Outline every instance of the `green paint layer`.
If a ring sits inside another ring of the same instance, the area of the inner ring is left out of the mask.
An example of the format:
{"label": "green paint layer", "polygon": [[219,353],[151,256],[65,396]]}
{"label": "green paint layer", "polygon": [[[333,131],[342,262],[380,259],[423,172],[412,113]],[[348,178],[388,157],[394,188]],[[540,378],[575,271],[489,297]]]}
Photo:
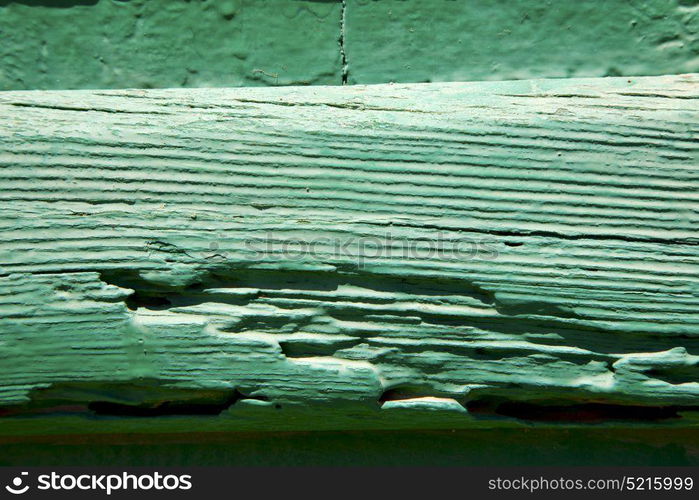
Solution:
{"label": "green paint layer", "polygon": [[214,1],[150,0],[98,0],[14,1],[0,0],[0,89],[148,88],[159,87],[209,87],[308,84],[332,84],[340,82],[339,32],[341,4],[306,0],[218,0]]}
{"label": "green paint layer", "polygon": [[0,216],[0,402],[4,434],[296,430],[525,427],[530,426],[696,426],[699,403],[699,192],[697,126],[699,119],[699,75],[657,77],[403,85],[173,90],[7,92],[0,95],[0,198],[5,206]]}
{"label": "green paint layer", "polygon": [[349,83],[457,81],[568,77],[594,77],[622,75],[654,75],[699,71],[699,3],[693,0],[442,0],[420,1],[390,0],[346,0],[345,47],[349,64]]}

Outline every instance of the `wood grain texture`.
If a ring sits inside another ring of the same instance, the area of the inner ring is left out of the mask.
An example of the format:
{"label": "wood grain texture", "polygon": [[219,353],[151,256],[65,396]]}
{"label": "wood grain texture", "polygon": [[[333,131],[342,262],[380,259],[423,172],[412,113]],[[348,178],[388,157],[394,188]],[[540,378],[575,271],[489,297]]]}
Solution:
{"label": "wood grain texture", "polygon": [[9,92],[0,94],[1,239],[0,244],[0,398],[3,433],[301,429],[440,428],[540,425],[695,425],[699,398],[699,240],[696,231],[699,208],[699,76],[680,76],[483,83],[248,89]]}

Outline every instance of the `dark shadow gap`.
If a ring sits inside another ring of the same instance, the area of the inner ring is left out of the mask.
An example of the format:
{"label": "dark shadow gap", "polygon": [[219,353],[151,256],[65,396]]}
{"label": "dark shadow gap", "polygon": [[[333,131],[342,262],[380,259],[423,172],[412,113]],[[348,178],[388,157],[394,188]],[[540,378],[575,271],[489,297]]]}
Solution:
{"label": "dark shadow gap", "polygon": [[553,403],[528,401],[514,401],[495,398],[484,398],[468,401],[465,405],[469,413],[475,416],[494,417],[507,417],[525,421],[556,423],[603,423],[613,421],[642,422],[656,422],[681,418],[678,412],[687,411],[699,411],[699,406],[679,406],[675,405],[661,406],[630,405],[607,403],[571,403],[562,401]]}

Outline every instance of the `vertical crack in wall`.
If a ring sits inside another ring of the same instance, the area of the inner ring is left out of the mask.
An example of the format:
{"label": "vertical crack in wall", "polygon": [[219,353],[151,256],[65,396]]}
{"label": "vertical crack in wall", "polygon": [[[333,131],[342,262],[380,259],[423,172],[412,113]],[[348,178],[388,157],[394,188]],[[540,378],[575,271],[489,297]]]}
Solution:
{"label": "vertical crack in wall", "polygon": [[346,85],[348,80],[348,65],[346,52],[345,45],[345,33],[346,15],[346,11],[347,5],[346,0],[342,0],[341,3],[340,34],[339,40],[341,60],[341,81],[342,85]]}

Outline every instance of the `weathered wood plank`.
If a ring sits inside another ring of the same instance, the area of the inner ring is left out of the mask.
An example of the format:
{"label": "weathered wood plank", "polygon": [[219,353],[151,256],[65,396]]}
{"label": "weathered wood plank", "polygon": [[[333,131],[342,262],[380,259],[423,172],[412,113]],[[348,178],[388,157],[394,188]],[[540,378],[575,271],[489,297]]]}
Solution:
{"label": "weathered wood plank", "polygon": [[699,71],[699,4],[694,0],[589,0],[582,2],[547,0],[435,0],[416,2],[400,0],[345,0],[344,44],[348,69],[348,83],[423,82],[522,79],[528,78],[589,77],[672,74]]}
{"label": "weathered wood plank", "polygon": [[508,426],[532,422],[693,425],[699,400],[699,239],[695,230],[699,211],[698,76],[452,84],[258,89],[11,92],[0,94],[1,241],[0,246],[0,402],[6,409],[0,433],[47,432],[37,412],[52,418],[53,432],[167,431],[239,429],[333,429]]}

